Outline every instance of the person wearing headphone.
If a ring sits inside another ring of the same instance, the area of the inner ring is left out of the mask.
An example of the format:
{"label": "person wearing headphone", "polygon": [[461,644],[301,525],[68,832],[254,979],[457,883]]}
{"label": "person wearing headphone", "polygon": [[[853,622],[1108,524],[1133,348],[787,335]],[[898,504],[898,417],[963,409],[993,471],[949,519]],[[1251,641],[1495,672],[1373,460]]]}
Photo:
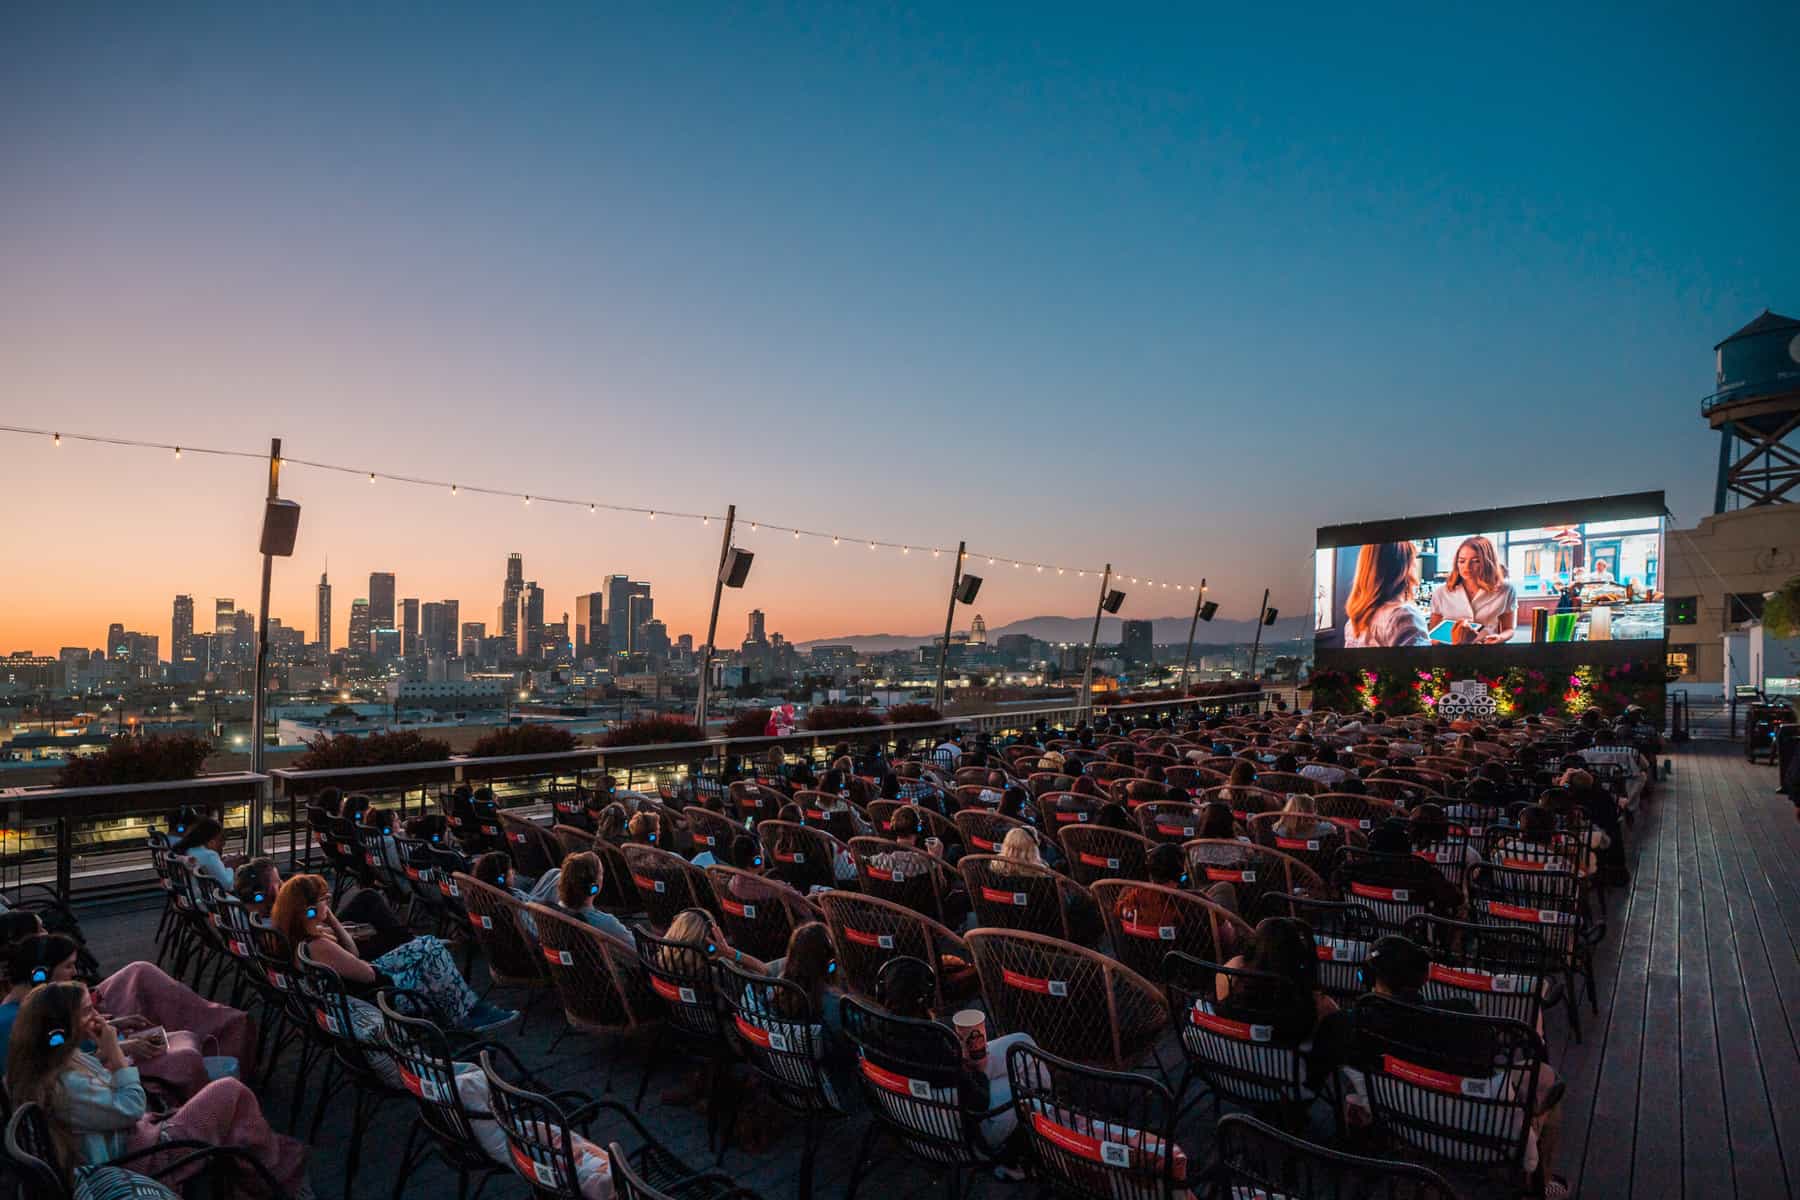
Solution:
{"label": "person wearing headphone", "polygon": [[[981,1121],[982,1134],[989,1147],[997,1150],[1010,1140],[1017,1128],[1007,1065],[1008,1050],[1015,1044],[1036,1045],[1029,1033],[1016,1032],[988,1040],[986,1057],[981,1064],[970,1064],[971,1097],[989,1115]],[[937,976],[928,963],[914,956],[899,956],[883,964],[877,976],[874,999],[893,1016],[948,1025],[935,1007],[938,991]],[[1008,1178],[1022,1178],[1013,1167],[1002,1167]],[[1008,1161],[1016,1160],[1016,1152],[1002,1156]]]}
{"label": "person wearing headphone", "polygon": [[[1181,921],[1181,910],[1162,891],[1147,887],[1128,887],[1121,891],[1115,905],[1115,915],[1122,923],[1153,928],[1178,925]],[[1184,852],[1180,846],[1169,843],[1154,846],[1146,857],[1148,883],[1175,889],[1186,888],[1188,881]],[[1220,954],[1228,953],[1226,948],[1220,948]]]}
{"label": "person wearing headphone", "polygon": [[562,863],[556,882],[557,905],[563,912],[582,921],[622,944],[628,950],[634,948],[634,940],[627,926],[613,914],[594,907],[604,883],[604,866],[598,855],[591,851],[567,854]]}

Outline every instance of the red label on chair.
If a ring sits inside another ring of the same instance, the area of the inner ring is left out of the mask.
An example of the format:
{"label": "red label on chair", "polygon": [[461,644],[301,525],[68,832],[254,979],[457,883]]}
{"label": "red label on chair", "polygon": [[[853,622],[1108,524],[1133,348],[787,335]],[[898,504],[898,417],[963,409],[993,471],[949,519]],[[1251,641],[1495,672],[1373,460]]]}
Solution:
{"label": "red label on chair", "polygon": [[1335,939],[1323,937],[1315,937],[1315,951],[1317,959],[1321,961],[1354,963],[1367,961],[1369,948],[1367,943],[1345,939]]}
{"label": "red label on chair", "polygon": [[1076,812],[1072,813],[1059,811],[1055,814],[1055,818],[1058,823],[1088,823],[1091,815],[1087,812]]}
{"label": "red label on chair", "polygon": [[471,925],[485,930],[489,930],[493,929],[493,922],[491,917],[485,914],[471,914]]}
{"label": "red label on chair", "polygon": [[446,1089],[432,1081],[426,1080],[407,1069],[404,1065],[396,1064],[401,1081],[406,1090],[415,1096],[440,1104],[447,1102]]}
{"label": "red label on chair", "polygon": [[1448,1095],[1487,1099],[1494,1098],[1499,1092],[1504,1073],[1488,1078],[1467,1077],[1422,1066],[1384,1053],[1381,1066],[1385,1073],[1417,1086]]}
{"label": "red label on chair", "polygon": [[1372,828],[1372,822],[1365,818],[1333,817],[1327,817],[1323,819],[1346,830],[1361,831],[1366,831]]}
{"label": "red label on chair", "polygon": [[1545,860],[1524,859],[1513,857],[1501,857],[1498,865],[1509,869],[1542,872],[1550,869],[1550,864]]}
{"label": "red label on chair", "polygon": [[812,809],[803,810],[805,818],[813,820],[822,821],[827,820],[827,814],[820,810]]}
{"label": "red label on chair", "polygon": [[651,891],[655,893],[665,893],[667,884],[661,880],[655,880],[642,876],[632,875],[633,881],[641,890]]}
{"label": "red label on chair", "polygon": [[679,986],[669,981],[653,976],[650,981],[654,992],[668,1002],[692,1004],[697,1003],[697,993],[691,987]]}
{"label": "red label on chair", "polygon": [[1502,903],[1497,901],[1488,901],[1486,907],[1490,915],[1516,921],[1548,925],[1574,924],[1574,915],[1553,910],[1540,910]]}
{"label": "red label on chair", "polygon": [[905,877],[904,873],[870,866],[865,869],[867,874],[873,879],[884,882],[895,882],[904,881]]}
{"label": "red label on chair", "polygon": [[1215,882],[1255,882],[1257,873],[1252,869],[1241,870],[1224,868],[1207,867],[1204,872],[1208,880]]}
{"label": "red label on chair", "polygon": [[996,851],[999,847],[998,843],[986,840],[979,837],[971,836],[970,841],[979,849],[985,851]]}
{"label": "red label on chair", "polygon": [[442,894],[446,896],[454,896],[458,895],[458,890],[453,880],[447,878],[439,880],[439,889]]}
{"label": "red label on chair", "polygon": [[1278,848],[1286,850],[1297,850],[1316,851],[1320,849],[1321,843],[1316,839],[1305,839],[1277,837],[1276,844]]}
{"label": "red label on chair", "polygon": [[540,949],[545,960],[554,965],[573,966],[573,956],[568,952],[554,949],[545,945]]}
{"label": "red label on chair", "polygon": [[1272,1041],[1273,1035],[1272,1026],[1231,1020],[1196,1006],[1190,1009],[1190,1022],[1197,1027],[1233,1040],[1264,1043]]}
{"label": "red label on chair", "polygon": [[716,846],[716,839],[713,834],[704,835],[701,839],[707,847],[712,847]]}
{"label": "red label on chair", "polygon": [[932,1088],[926,1081],[905,1077],[878,1067],[865,1057],[860,1060],[860,1072],[880,1089],[897,1095],[921,1099],[931,1099]]}
{"label": "red label on chair", "polygon": [[316,1009],[315,1014],[315,1020],[319,1027],[334,1036],[340,1036],[342,1032],[340,1025],[336,1019],[322,1009]]}
{"label": "red label on chair", "polygon": [[1083,853],[1078,855],[1078,860],[1084,865],[1092,866],[1115,870],[1119,869],[1121,861],[1117,858],[1098,856]]}
{"label": "red label on chair", "polygon": [[1429,965],[1428,974],[1429,980],[1460,989],[1490,993],[1515,993],[1520,991],[1520,977],[1516,975],[1499,975],[1472,969],[1450,967],[1434,962]]}
{"label": "red label on chair", "polygon": [[727,897],[721,897],[721,905],[726,913],[735,916],[750,918],[755,918],[755,905],[736,902]]}
{"label": "red label on chair", "polygon": [[1177,938],[1177,927],[1166,925],[1159,926],[1142,924],[1121,920],[1121,930],[1128,936],[1149,940],[1160,940],[1171,941]]}
{"label": "red label on chair", "polygon": [[858,945],[883,949],[893,949],[895,945],[895,938],[890,934],[878,934],[860,930],[846,926],[844,932],[847,940]]}
{"label": "red label on chair", "polygon": [[1179,826],[1165,825],[1160,823],[1155,826],[1157,832],[1169,836],[1193,837],[1196,833],[1196,827],[1190,826]]}
{"label": "red label on chair", "polygon": [[1350,887],[1351,894],[1362,898],[1401,903],[1410,902],[1411,896],[1410,890],[1405,888],[1386,888],[1360,883],[1353,882]]}
{"label": "red label on chair", "polygon": [[538,1162],[533,1159],[520,1147],[513,1145],[509,1149],[515,1169],[528,1180],[546,1187],[555,1187],[557,1183],[558,1173],[552,1165]]}
{"label": "red label on chair", "polygon": [[[1097,1138],[1073,1128],[1056,1123],[1041,1113],[1032,1113],[1032,1126],[1035,1133],[1060,1149],[1087,1160],[1115,1168],[1128,1169],[1133,1166],[1133,1148],[1126,1143]],[[1184,1151],[1175,1146],[1172,1157],[1171,1174],[1176,1181],[1184,1181],[1187,1174],[1187,1159]],[[1164,1155],[1160,1141],[1148,1135],[1142,1135],[1142,1150],[1150,1156],[1152,1163],[1159,1163]]]}
{"label": "red label on chair", "polygon": [[521,832],[514,831],[511,835],[511,840],[518,844],[525,844],[527,840],[526,835]]}
{"label": "red label on chair", "polygon": [[1454,859],[1451,853],[1445,850],[1419,850],[1414,852],[1414,857],[1436,865],[1447,865],[1452,863]]}
{"label": "red label on chair", "polygon": [[1022,892],[1010,892],[983,886],[980,891],[983,899],[993,903],[1008,904],[1019,907],[1026,907],[1028,903],[1027,894]]}
{"label": "red label on chair", "polygon": [[405,868],[405,873],[408,878],[417,881],[423,880],[419,868],[410,865]]}
{"label": "red label on chair", "polygon": [[774,858],[779,862],[801,864],[805,862],[805,853],[797,851],[789,854],[775,853]]}
{"label": "red label on chair", "polygon": [[789,1042],[785,1035],[775,1031],[763,1029],[752,1024],[739,1015],[734,1018],[734,1024],[740,1034],[748,1041],[760,1047],[778,1052],[789,1052]]}
{"label": "red label on chair", "polygon": [[1068,996],[1068,981],[1027,976],[1002,968],[1002,979],[1005,984],[1018,989],[1055,997],[1064,998]]}

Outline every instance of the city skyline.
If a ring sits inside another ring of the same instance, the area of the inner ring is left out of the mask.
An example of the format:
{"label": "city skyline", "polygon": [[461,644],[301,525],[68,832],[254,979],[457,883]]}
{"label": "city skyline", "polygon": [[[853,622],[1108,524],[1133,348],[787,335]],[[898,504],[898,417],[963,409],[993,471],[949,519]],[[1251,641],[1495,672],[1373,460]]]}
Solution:
{"label": "city skyline", "polygon": [[[1800,308],[1800,248],[1784,235],[1793,169],[1775,154],[1800,9],[1764,6],[1749,35],[1700,11],[1648,14],[1571,10],[1555,28],[1446,11],[1424,21],[1334,10],[1303,24],[1258,11],[1113,22],[1076,8],[784,12],[731,22],[704,11],[628,13],[551,5],[524,18],[447,4],[430,25],[389,10],[220,11],[198,26],[148,9],[39,6],[11,15],[0,48],[0,124],[14,169],[0,195],[0,337],[14,424],[257,451],[279,436],[290,456],[465,484],[463,495],[289,465],[281,491],[304,506],[296,556],[275,566],[273,614],[302,618],[330,558],[339,629],[370,571],[396,571],[406,596],[460,599],[465,615],[497,626],[491,562],[517,548],[558,616],[609,572],[657,581],[656,620],[705,635],[719,527],[481,498],[477,485],[762,519],[910,543],[1210,581],[1223,618],[1249,616],[1266,586],[1284,612],[1303,609],[1319,525],[1664,487],[1681,524],[1709,511],[1717,442],[1697,413],[1713,382],[1711,346],[1763,310]],[[14,495],[43,499],[4,535],[16,571],[0,600],[0,648],[86,644],[116,619],[169,637],[169,596],[227,596],[254,608],[263,463],[4,436],[0,456]],[[743,535],[758,560],[742,602],[777,613],[794,641],[940,628],[948,572],[928,559]],[[988,622],[1092,612],[1091,585],[987,572]],[[1124,616],[1180,615],[1139,589]]]}

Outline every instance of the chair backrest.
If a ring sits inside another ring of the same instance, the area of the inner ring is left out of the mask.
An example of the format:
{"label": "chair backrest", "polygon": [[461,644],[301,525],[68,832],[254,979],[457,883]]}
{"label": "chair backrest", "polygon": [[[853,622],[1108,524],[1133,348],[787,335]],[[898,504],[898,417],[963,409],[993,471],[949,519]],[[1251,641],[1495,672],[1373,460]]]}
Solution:
{"label": "chair backrest", "polygon": [[1298,794],[1312,795],[1319,791],[1323,790],[1317,781],[1297,773],[1268,770],[1258,770],[1256,779],[1258,787],[1281,795]]}
{"label": "chair backrest", "polygon": [[561,856],[565,857],[569,854],[593,850],[596,836],[593,831],[577,825],[559,823],[551,827],[550,834],[556,840]]}
{"label": "chair backrest", "polygon": [[948,847],[962,844],[962,836],[954,820],[925,803],[908,801],[876,800],[867,807],[873,835],[892,838],[894,831],[894,819],[901,809],[911,808],[919,819],[921,844],[925,837],[936,836]]}
{"label": "chair backrest", "polygon": [[1184,1055],[1195,1074],[1219,1097],[1250,1107],[1272,1107],[1301,1104],[1305,1062],[1300,1040],[1282,1036],[1274,1021],[1245,1016],[1242,1006],[1232,1007],[1230,1016],[1220,1011],[1231,1003],[1218,999],[1218,983],[1223,979],[1230,989],[1254,990],[1257,1012],[1282,1013],[1313,1004],[1289,979],[1252,970],[1229,968],[1216,963],[1178,954],[1170,957],[1166,972],[1166,996],[1170,1020],[1175,1023]]}
{"label": "chair backrest", "polygon": [[1008,930],[976,929],[966,936],[987,1007],[1001,1033],[1025,1031],[1044,1049],[1079,1062],[1121,1068],[1136,1065],[1164,1026],[1166,1016],[1161,991],[1150,981],[1106,955],[1055,938]]}
{"label": "chair backrest", "polygon": [[33,1200],[58,1200],[73,1195],[57,1152],[47,1116],[36,1102],[26,1101],[15,1106],[5,1128],[5,1146],[8,1163],[23,1185],[22,1195]]}
{"label": "chair backrest", "polygon": [[1398,815],[1398,811],[1392,803],[1372,796],[1348,793],[1322,793],[1315,798],[1315,806],[1319,817],[1347,831],[1357,832],[1366,835],[1385,820]]}
{"label": "chair backrest", "polygon": [[1120,962],[1151,981],[1162,980],[1164,960],[1170,952],[1178,951],[1201,959],[1225,961],[1249,943],[1252,927],[1232,912],[1194,892],[1174,887],[1124,880],[1102,880],[1091,889],[1104,918],[1113,949]]}
{"label": "chair backrest", "polygon": [[1071,880],[1048,867],[1034,866],[993,855],[966,854],[958,864],[979,927],[1011,929],[1072,940],[1070,889],[1085,892]]}
{"label": "chair backrest", "polygon": [[1199,806],[1186,801],[1151,801],[1138,806],[1134,813],[1140,832],[1153,843],[1182,844],[1198,836],[1203,813]]}
{"label": "chair backrest", "polygon": [[620,849],[640,904],[653,930],[664,930],[678,913],[691,907],[715,911],[713,894],[704,869],[696,867],[676,854],[653,847],[629,843]]}
{"label": "chair backrest", "polygon": [[716,858],[722,861],[726,858],[736,837],[747,832],[740,818],[736,819],[718,812],[690,805],[684,812],[694,839],[696,851],[710,850]]}
{"label": "chair backrest", "polygon": [[1431,962],[1422,996],[1429,1002],[1452,999],[1470,1003],[1482,1015],[1510,1017],[1535,1028],[1543,1005],[1545,988],[1564,970],[1552,943],[1530,924],[1465,922],[1427,915],[1413,918],[1406,926],[1406,935],[1426,950]]}
{"label": "chair backrest", "polygon": [[962,940],[941,924],[905,907],[876,898],[845,891],[828,891],[817,898],[838,954],[839,976],[846,991],[873,998],[880,969],[893,957],[908,956],[922,959],[936,971],[938,992],[934,1007],[943,1008],[947,997],[944,951],[965,954]]}
{"label": "chair backrest", "polygon": [[766,818],[772,818],[789,799],[786,793],[761,783],[746,781],[738,781],[729,785],[728,796],[740,819],[749,819],[754,823]]}
{"label": "chair backrest", "polygon": [[733,947],[759,959],[770,960],[783,955],[793,928],[818,918],[818,914],[800,893],[785,883],[748,871],[720,865],[705,868],[717,903],[717,914],[721,928]]}
{"label": "chair backrest", "polygon": [[830,887],[835,885],[835,840],[821,830],[811,830],[801,824],[773,819],[764,819],[757,823],[756,830],[763,856],[770,872],[785,882],[803,891],[812,887]]}
{"label": "chair backrest", "polygon": [[503,810],[497,816],[506,841],[506,848],[515,869],[525,875],[537,879],[561,862],[560,845],[548,830],[523,815]]}
{"label": "chair backrest", "polygon": [[1246,823],[1249,835],[1254,843],[1275,849],[1303,863],[1322,877],[1327,876],[1337,852],[1352,835],[1360,840],[1361,834],[1350,835],[1336,824],[1313,818],[1301,817],[1300,823],[1314,827],[1302,833],[1284,832],[1280,825],[1286,815],[1277,812],[1252,815]]}
{"label": "chair backrest", "polygon": [[986,1108],[985,1097],[964,1097],[968,1069],[958,1038],[948,1026],[939,1022],[896,1017],[855,998],[844,998],[840,1009],[844,1035],[857,1052],[858,1081],[870,1112],[911,1154],[937,1165],[970,1165],[989,1160],[978,1134],[978,1123]]}
{"label": "chair backrest", "polygon": [[1507,927],[1524,927],[1536,930],[1557,953],[1565,956],[1575,951],[1584,921],[1582,913],[1581,882],[1572,871],[1509,868],[1480,862],[1467,870],[1470,920],[1477,924]]}
{"label": "chair backrest", "polygon": [[960,879],[955,869],[939,858],[890,840],[876,837],[851,838],[849,849],[856,864],[859,883],[865,894],[909,908],[941,923],[946,923],[944,899]]}
{"label": "chair backrest", "polygon": [[402,1085],[416,1100],[420,1120],[448,1152],[474,1162],[480,1154],[471,1115],[456,1084],[456,1062],[444,1029],[418,1012],[417,996],[398,996],[384,989],[375,998],[383,1019],[383,1036]]}
{"label": "chair backrest", "polygon": [[1388,931],[1399,932],[1412,917],[1434,911],[1443,902],[1436,893],[1441,889],[1431,886],[1428,872],[1435,872],[1435,868],[1408,853],[1390,855],[1346,845],[1339,852],[1331,877],[1345,899],[1365,905]]}
{"label": "chair backrest", "polygon": [[1027,776],[1026,787],[1034,799],[1056,792],[1065,792],[1074,785],[1076,776],[1058,772],[1035,772]]}
{"label": "chair backrest", "polygon": [[1255,785],[1227,785],[1202,789],[1197,798],[1199,803],[1222,802],[1229,806],[1241,822],[1251,815],[1263,812],[1277,812],[1285,805],[1285,798],[1282,794],[1267,790]]}
{"label": "chair backrest", "polygon": [[1305,922],[1311,931],[1318,962],[1319,986],[1328,994],[1342,1002],[1360,995],[1368,990],[1363,968],[1376,941],[1386,930],[1365,904],[1284,894],[1268,894],[1263,898],[1259,916],[1292,917]]}
{"label": "chair backrest", "polygon": [[1232,1197],[1306,1197],[1321,1200],[1459,1200],[1456,1192],[1441,1176],[1425,1167],[1389,1159],[1374,1159],[1348,1154],[1302,1140],[1243,1112],[1222,1116],[1217,1127],[1217,1161],[1224,1195]]}
{"label": "chair backrest", "polygon": [[496,1068],[492,1051],[482,1050],[478,1063],[487,1079],[490,1107],[496,1123],[504,1134],[512,1167],[531,1187],[534,1196],[559,1200],[582,1200],[571,1124],[554,1098],[519,1087],[505,1079]]}
{"label": "chair backrest", "polygon": [[303,944],[296,948],[293,979],[298,994],[307,1004],[312,1023],[330,1042],[339,1061],[365,1082],[385,1083],[393,1078],[395,1067],[383,1043],[359,1037],[352,1001],[336,971],[313,958],[307,945]]}
{"label": "chair backrest", "polygon": [[712,956],[693,946],[660,938],[640,926],[633,929],[639,963],[650,989],[662,1002],[665,1017],[670,1027],[698,1052],[709,1044],[724,1049],[724,1035],[711,967]]}
{"label": "chair backrest", "polygon": [[1008,1071],[1015,1109],[1019,1115],[1033,1175],[1048,1193],[1071,1200],[1169,1200],[1188,1189],[1187,1157],[1174,1140],[1177,1103],[1166,1087],[1142,1073],[1097,1070],[1040,1048],[1021,1043],[1008,1050]]}
{"label": "chair backrest", "polygon": [[570,1027],[584,1032],[607,1033],[632,1031],[651,1018],[654,1009],[649,987],[634,949],[558,908],[531,903],[525,907],[537,929],[541,960],[557,992]]}
{"label": "chair backrest", "polygon": [[1073,824],[1093,824],[1106,801],[1100,797],[1065,791],[1047,793],[1036,798],[1039,826],[1053,837],[1062,829]]}
{"label": "chair backrest", "polygon": [[1065,853],[1070,875],[1080,884],[1090,887],[1101,879],[1147,879],[1147,858],[1153,844],[1142,834],[1090,824],[1063,826],[1058,836]]}
{"label": "chair backrest", "polygon": [[1221,882],[1231,883],[1236,891],[1239,912],[1258,912],[1263,896],[1272,892],[1327,896],[1327,887],[1322,877],[1299,860],[1280,851],[1232,839],[1195,839],[1184,846],[1191,886],[1204,889]]}
{"label": "chair backrest", "polygon": [[806,1114],[842,1115],[846,1109],[831,1082],[825,1064],[826,1036],[823,1025],[808,996],[795,982],[742,970],[731,963],[714,962],[715,991],[725,1004],[730,1020],[728,1031],[740,1055],[765,1082],[778,1102],[793,1111]]}
{"label": "chair backrest", "polygon": [[548,977],[538,950],[518,919],[525,906],[509,892],[482,882],[467,874],[457,873],[452,877],[456,892],[466,911],[470,928],[487,961],[491,977],[502,986],[542,987]]}
{"label": "chair backrest", "polygon": [[1362,1049],[1370,1106],[1376,1120],[1396,1140],[1427,1156],[1468,1166],[1515,1166],[1523,1162],[1536,1108],[1539,1067],[1545,1056],[1540,1038],[1527,1024],[1506,1018],[1479,1016],[1411,1005],[1372,994],[1358,1002],[1354,1011],[1357,1042]]}
{"label": "chair backrest", "polygon": [[969,852],[990,854],[998,851],[1007,833],[1013,828],[1025,826],[1027,822],[982,809],[965,808],[955,813],[954,822]]}

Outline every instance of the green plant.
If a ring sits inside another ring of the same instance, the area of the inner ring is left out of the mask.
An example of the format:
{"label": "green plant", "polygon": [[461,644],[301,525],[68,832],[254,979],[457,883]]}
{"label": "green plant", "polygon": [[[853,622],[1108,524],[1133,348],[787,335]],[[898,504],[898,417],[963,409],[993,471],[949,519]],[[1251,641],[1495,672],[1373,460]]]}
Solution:
{"label": "green plant", "polygon": [[58,787],[102,786],[160,782],[197,777],[213,748],[208,740],[191,735],[136,737],[121,735],[114,738],[101,754],[71,759],[64,763],[57,777]]}
{"label": "green plant", "polygon": [[872,726],[880,723],[880,718],[867,709],[850,706],[817,705],[810,709],[801,722],[801,728],[810,731],[827,731]]}
{"label": "green plant", "polygon": [[542,723],[524,723],[494,730],[484,735],[469,749],[468,754],[473,757],[496,757],[567,752],[576,748],[578,743],[574,735],[562,728]]}
{"label": "green plant", "polygon": [[599,744],[603,747],[617,747],[685,743],[703,740],[694,722],[684,718],[662,715],[637,718],[615,727],[602,736]]}
{"label": "green plant", "polygon": [[724,736],[728,738],[757,737],[765,735],[772,710],[766,706],[741,710],[734,714],[724,726]]}
{"label": "green plant", "polygon": [[1778,639],[1786,639],[1800,635],[1800,574],[1790,578],[1766,598],[1762,619],[1765,634]]}
{"label": "green plant", "polygon": [[943,717],[941,712],[931,705],[924,703],[904,703],[892,707],[888,710],[887,717],[888,722],[895,725],[941,721]]}
{"label": "green plant", "polygon": [[451,747],[442,740],[426,737],[414,731],[379,731],[366,735],[341,733],[332,738],[322,733],[307,744],[308,750],[293,764],[297,770],[315,770],[374,766],[447,760],[451,755]]}

